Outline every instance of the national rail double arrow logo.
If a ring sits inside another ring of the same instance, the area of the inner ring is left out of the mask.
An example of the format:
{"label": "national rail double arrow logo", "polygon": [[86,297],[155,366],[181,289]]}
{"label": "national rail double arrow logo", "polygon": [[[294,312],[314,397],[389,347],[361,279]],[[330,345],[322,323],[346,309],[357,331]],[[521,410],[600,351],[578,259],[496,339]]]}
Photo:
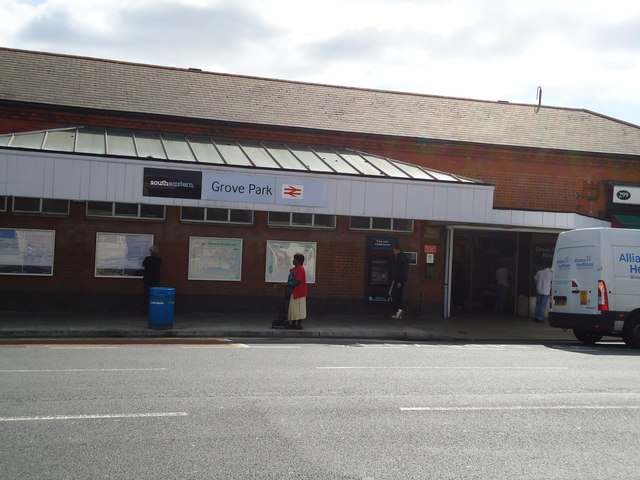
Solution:
{"label": "national rail double arrow logo", "polygon": [[283,198],[287,197],[299,199],[303,199],[303,186],[295,185],[283,185],[282,190],[282,196]]}

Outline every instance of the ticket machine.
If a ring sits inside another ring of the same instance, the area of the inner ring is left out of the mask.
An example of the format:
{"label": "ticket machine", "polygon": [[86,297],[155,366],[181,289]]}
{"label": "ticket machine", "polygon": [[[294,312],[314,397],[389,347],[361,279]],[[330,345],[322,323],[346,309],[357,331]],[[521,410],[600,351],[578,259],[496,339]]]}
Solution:
{"label": "ticket machine", "polygon": [[368,303],[388,302],[389,298],[390,276],[394,260],[393,250],[397,244],[396,239],[391,237],[367,237],[367,244],[368,277],[366,291],[366,299]]}

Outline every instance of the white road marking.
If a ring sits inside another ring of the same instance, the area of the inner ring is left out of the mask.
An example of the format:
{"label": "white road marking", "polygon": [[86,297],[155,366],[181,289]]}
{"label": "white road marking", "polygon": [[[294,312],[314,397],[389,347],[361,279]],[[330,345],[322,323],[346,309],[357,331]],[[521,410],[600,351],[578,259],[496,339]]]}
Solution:
{"label": "white road marking", "polygon": [[165,371],[170,370],[167,368],[113,368],[109,369],[27,369],[5,370],[0,370],[0,373],[54,373],[77,372],[119,372],[142,371]]}
{"label": "white road marking", "polygon": [[237,343],[229,343],[225,344],[184,344],[174,345],[180,348],[189,349],[202,349],[225,348],[249,348],[246,345]]}
{"label": "white road marking", "polygon": [[[46,345],[42,345],[42,347],[46,347],[50,349],[114,349],[120,347],[116,345],[58,345],[48,344]],[[30,348],[36,345],[29,345]]]}
{"label": "white road marking", "polygon": [[375,344],[355,343],[357,344],[337,345],[332,345],[333,347],[344,348],[352,348],[356,347],[365,348],[408,348],[412,347],[421,348],[427,348],[436,349],[440,348],[453,349],[464,349],[494,351],[498,351],[514,349],[531,349],[531,346],[525,345],[499,344],[444,344],[438,343],[416,344],[394,343]]}
{"label": "white road marking", "polygon": [[322,367],[324,366],[319,366],[315,369],[339,370],[358,369],[415,369],[438,370],[466,370],[470,369],[481,370],[568,370],[570,367],[528,367],[524,366],[520,367],[503,366],[498,366],[494,367],[490,366],[421,366],[332,366]]}
{"label": "white road marking", "polygon": [[627,406],[621,405],[613,405],[609,406],[597,405],[555,405],[551,406],[497,406],[493,407],[489,406],[485,407],[401,407],[400,411],[493,411],[526,410],[612,410],[640,409],[640,405],[631,405]]}
{"label": "white road marking", "polygon": [[94,419],[108,419],[131,418],[165,417],[187,416],[188,412],[161,412],[157,413],[143,413],[121,414],[99,414],[77,415],[64,415],[21,417],[0,417],[0,422],[27,421],[58,420],[71,420]]}
{"label": "white road marking", "polygon": [[244,345],[245,347],[253,349],[299,349],[303,348],[302,346],[298,345]]}

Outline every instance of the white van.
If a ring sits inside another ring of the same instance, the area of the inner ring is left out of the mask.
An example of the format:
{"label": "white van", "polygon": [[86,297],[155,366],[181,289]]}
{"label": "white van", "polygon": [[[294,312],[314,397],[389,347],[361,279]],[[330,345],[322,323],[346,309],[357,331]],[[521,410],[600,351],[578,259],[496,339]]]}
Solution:
{"label": "white van", "polygon": [[572,329],[577,339],[588,344],[593,344],[605,336],[622,337],[625,342],[634,348],[640,348],[640,230],[605,228],[589,228],[562,232],[557,239],[553,262],[552,291],[552,307],[549,317],[550,326],[559,328]]}

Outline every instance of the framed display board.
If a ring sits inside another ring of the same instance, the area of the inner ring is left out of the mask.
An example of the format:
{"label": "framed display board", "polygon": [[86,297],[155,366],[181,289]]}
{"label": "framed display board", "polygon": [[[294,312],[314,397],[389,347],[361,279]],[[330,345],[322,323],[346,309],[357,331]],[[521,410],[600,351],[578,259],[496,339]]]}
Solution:
{"label": "framed display board", "polygon": [[53,276],[55,239],[55,231],[49,230],[14,229],[0,228],[0,274],[11,275],[34,275]]}
{"label": "framed display board", "polygon": [[304,242],[271,240],[267,240],[265,279],[266,282],[283,282],[287,280],[290,268],[293,268],[292,260],[294,254],[301,253],[305,258],[304,264],[307,283],[315,283],[316,272],[317,244],[314,242]]}
{"label": "framed display board", "polygon": [[241,281],[242,259],[242,239],[230,238],[198,237],[190,237],[189,246],[189,263],[188,280]]}
{"label": "framed display board", "polygon": [[133,278],[141,278],[143,274],[142,262],[147,255],[152,244],[153,246],[154,236],[149,234],[110,233],[97,232],[96,239],[95,276],[100,277]]}

